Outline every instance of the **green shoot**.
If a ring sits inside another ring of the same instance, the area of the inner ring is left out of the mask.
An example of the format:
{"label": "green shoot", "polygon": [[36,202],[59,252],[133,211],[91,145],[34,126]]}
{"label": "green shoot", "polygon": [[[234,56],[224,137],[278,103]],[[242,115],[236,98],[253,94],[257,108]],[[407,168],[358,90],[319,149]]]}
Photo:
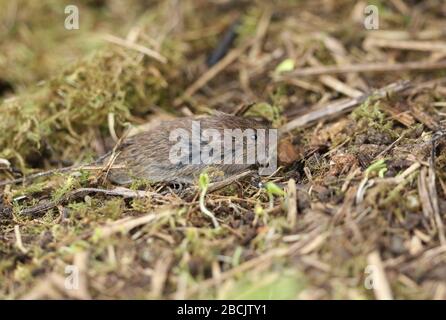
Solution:
{"label": "green shoot", "polygon": [[274,204],[274,196],[282,197],[282,199],[285,195],[285,193],[279,186],[272,182],[267,182],[265,186],[266,189],[268,194],[270,206],[270,208],[273,208]]}
{"label": "green shoot", "polygon": [[219,228],[219,224],[213,213],[206,208],[205,203],[205,197],[209,184],[209,175],[206,173],[201,173],[199,179],[200,196],[199,201],[200,210],[207,216],[211,219],[215,228]]}

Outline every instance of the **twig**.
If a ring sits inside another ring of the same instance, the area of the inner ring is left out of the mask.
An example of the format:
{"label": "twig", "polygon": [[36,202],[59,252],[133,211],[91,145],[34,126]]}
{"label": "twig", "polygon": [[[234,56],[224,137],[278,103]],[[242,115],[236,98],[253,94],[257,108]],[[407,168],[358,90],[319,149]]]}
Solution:
{"label": "twig", "polygon": [[391,72],[417,70],[430,70],[446,68],[446,61],[438,62],[423,62],[415,61],[417,62],[397,63],[374,63],[338,66],[331,66],[313,67],[298,69],[287,74],[285,74],[278,78],[277,81],[281,81],[289,78],[307,76],[314,76],[328,74],[358,73],[369,72]]}
{"label": "twig", "polygon": [[116,133],[115,128],[115,117],[114,113],[110,112],[107,116],[108,126],[110,135],[115,143],[119,140],[119,139]]}
{"label": "twig", "polygon": [[444,226],[440,214],[440,210],[438,200],[438,195],[436,187],[436,177],[434,164],[435,156],[435,139],[432,142],[432,152],[430,160],[428,169],[422,168],[419,176],[418,183],[418,189],[422,205],[422,209],[425,216],[433,220],[432,224],[436,227],[439,238],[441,245],[446,245],[446,240]]}
{"label": "twig", "polygon": [[429,51],[446,51],[446,42],[432,41],[425,41],[403,40],[387,39],[373,38],[369,38],[364,41],[364,48],[375,47],[388,48],[404,50]]}
{"label": "twig", "polygon": [[234,183],[236,181],[246,177],[251,176],[255,172],[252,170],[248,171],[246,171],[239,174],[235,175],[229,177],[224,180],[213,183],[211,183],[208,187],[207,191],[208,193],[216,191],[229,185]]}
{"label": "twig", "polygon": [[48,201],[44,203],[28,208],[22,210],[21,214],[27,215],[31,215],[31,216],[45,212],[55,207],[60,204],[86,195],[92,193],[101,193],[105,195],[112,196],[121,196],[125,198],[142,198],[150,196],[157,197],[161,196],[158,193],[145,191],[133,190],[122,187],[117,187],[116,189],[110,190],[95,188],[80,188],[69,193],[65,195],[59,199],[55,201]]}
{"label": "twig", "polygon": [[373,281],[373,288],[375,295],[378,300],[392,300],[393,298],[392,292],[386,276],[382,261],[380,255],[378,251],[374,251],[367,256],[368,264],[374,267],[371,274]]}
{"label": "twig", "polygon": [[[86,300],[90,300],[91,296],[88,289],[88,277],[87,273],[88,269],[88,263],[89,253],[86,251],[83,251],[75,253],[73,264],[77,269],[78,273],[78,286],[70,290],[70,296],[71,296],[77,299]],[[70,289],[65,288],[66,291]]]}
{"label": "twig", "polygon": [[164,212],[151,213],[143,216],[129,219],[130,218],[124,218],[116,221],[112,223],[99,228],[95,234],[97,238],[95,240],[103,239],[112,235],[119,232],[125,233],[139,226],[144,225],[149,223],[160,219],[166,217],[171,214],[169,211]]}
{"label": "twig", "polygon": [[14,228],[15,235],[16,239],[16,245],[19,250],[23,253],[25,254],[29,251],[23,246],[23,244],[20,231],[19,225],[15,225]]}
{"label": "twig", "polygon": [[287,195],[287,208],[288,206],[287,221],[292,229],[296,226],[297,218],[297,200],[296,183],[294,179],[290,179],[288,182]]}
{"label": "twig", "polygon": [[137,51],[150,57],[164,64],[167,63],[167,58],[166,58],[156,51],[148,48],[146,47],[118,37],[111,35],[107,34],[102,37],[107,41],[121,46],[122,46],[129,49]]}
{"label": "twig", "polygon": [[262,46],[263,40],[264,39],[266,35],[271,21],[272,13],[270,6],[266,7],[258,23],[256,33],[254,38],[254,42],[250,51],[248,55],[250,60],[256,59],[257,58]]}
{"label": "twig", "polygon": [[388,146],[381,152],[375,157],[375,159],[379,159],[380,158],[392,149],[399,141],[405,137],[406,132],[402,132],[404,133],[399,137],[392,143]]}
{"label": "twig", "polygon": [[196,92],[233,62],[249,47],[252,45],[253,41],[248,41],[243,45],[230,51],[224,58],[214,65],[203,74],[191,85],[187,88],[182,96],[178,98],[174,101],[174,106],[178,106],[195,94]]}
{"label": "twig", "polygon": [[335,90],[340,93],[352,98],[356,98],[362,96],[363,94],[362,92],[356,89],[349,86],[335,77],[327,75],[323,75],[319,77],[319,79],[323,84]]}
{"label": "twig", "polygon": [[413,173],[418,170],[421,166],[420,162],[415,162],[413,164],[400,174],[395,177],[384,179],[387,181],[392,182],[398,184],[402,183],[403,181]]}
{"label": "twig", "polygon": [[407,30],[409,31],[403,30],[374,30],[373,35],[374,38],[384,39],[391,40],[408,40],[412,39],[427,40],[442,38],[446,34],[446,30],[439,28],[434,29],[416,30]]}
{"label": "twig", "polygon": [[[333,89],[347,96],[352,98],[356,98],[364,94],[360,91],[346,84],[335,77],[334,76],[326,75],[322,75],[320,76],[319,77],[319,81],[323,83],[324,85]],[[310,64],[314,67],[319,67],[323,65],[314,57],[309,57],[308,59]],[[339,60],[341,59],[336,59]]]}
{"label": "twig", "polygon": [[356,98],[338,100],[329,104],[324,107],[320,107],[316,110],[294,119],[280,128],[279,132],[282,134],[304,126],[315,121],[338,115],[349,110],[365,101],[370,97],[381,98],[386,96],[387,94],[401,91],[407,89],[409,86],[409,81],[400,81],[402,82],[393,83],[377,90],[373,92],[364,94]]}
{"label": "twig", "polygon": [[236,107],[231,113],[232,114],[237,116],[241,116],[245,114],[248,110],[256,104],[256,102],[251,102],[249,103],[243,103]]}
{"label": "twig", "polygon": [[152,277],[151,286],[151,297],[157,299],[161,298],[165,286],[170,266],[173,260],[173,256],[167,255],[157,261],[154,268]]}

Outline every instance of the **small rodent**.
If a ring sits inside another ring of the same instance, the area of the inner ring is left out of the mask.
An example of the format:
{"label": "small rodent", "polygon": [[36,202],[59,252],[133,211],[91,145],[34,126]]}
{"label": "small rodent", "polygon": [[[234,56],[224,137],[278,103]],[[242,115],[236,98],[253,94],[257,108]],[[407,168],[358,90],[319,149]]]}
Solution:
{"label": "small rodent", "polygon": [[[222,178],[236,174],[256,165],[248,164],[246,160],[240,162],[244,156],[244,160],[249,149],[254,147],[247,139],[257,140],[256,134],[246,137],[243,141],[243,151],[237,152],[242,144],[232,144],[231,151],[234,161],[229,164],[222,163],[218,164],[213,163],[193,162],[190,153],[183,163],[172,163],[172,148],[179,145],[178,140],[172,139],[171,134],[174,130],[181,135],[189,135],[188,145],[181,146],[192,150],[193,146],[206,147],[210,140],[194,139],[191,125],[199,123],[202,132],[206,129],[214,129],[223,136],[220,142],[223,148],[224,129],[240,129],[245,132],[253,132],[245,129],[252,129],[255,133],[259,129],[268,129],[268,126],[259,121],[249,118],[220,113],[214,116],[201,116],[181,118],[162,122],[154,128],[125,139],[115,152],[117,156],[113,164],[123,168],[111,168],[108,175],[109,180],[117,184],[128,184],[137,179],[144,179],[154,182],[189,183],[195,182],[203,170],[213,169],[220,174]],[[224,148],[220,155],[215,156],[220,158],[224,157]],[[106,158],[105,163],[110,160]]]}

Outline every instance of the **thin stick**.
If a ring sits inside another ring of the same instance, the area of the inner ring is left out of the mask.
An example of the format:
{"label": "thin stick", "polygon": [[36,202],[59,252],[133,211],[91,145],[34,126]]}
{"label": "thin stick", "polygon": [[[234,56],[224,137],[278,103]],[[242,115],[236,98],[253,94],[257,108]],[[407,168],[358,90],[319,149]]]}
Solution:
{"label": "thin stick", "polygon": [[394,40],[408,40],[412,39],[427,40],[437,39],[442,37],[446,34],[446,30],[437,28],[433,29],[429,29],[417,31],[413,30],[408,31],[398,30],[374,30],[373,35],[374,39],[375,38]]}
{"label": "thin stick", "polygon": [[255,172],[251,170],[250,171],[246,171],[236,175],[231,176],[224,180],[213,183],[208,186],[208,190],[207,191],[208,193],[213,192],[234,183],[235,181],[251,175]]}
{"label": "thin stick", "polygon": [[[320,75],[319,79],[324,85],[329,87],[349,97],[354,98],[361,96],[364,93],[350,86],[333,76],[327,75]],[[309,57],[308,59],[310,64],[314,67],[320,67],[323,65],[314,57]],[[337,55],[332,54],[337,58],[336,61],[343,60]],[[333,42],[336,40],[328,40],[329,38],[324,42]],[[342,51],[342,47],[338,49]],[[355,76],[354,74],[349,76]],[[331,44],[332,46],[335,44]]]}
{"label": "thin stick", "polygon": [[129,49],[137,51],[150,57],[164,64],[167,63],[167,58],[166,58],[156,51],[148,48],[146,47],[118,37],[111,35],[107,34],[102,37],[107,41],[121,46],[122,46]]}
{"label": "thin stick", "polygon": [[15,225],[14,228],[15,235],[16,239],[16,245],[19,250],[23,253],[25,254],[29,251],[24,247],[22,240],[19,225]]}
{"label": "thin stick", "polygon": [[403,82],[394,83],[379,89],[373,92],[364,94],[360,97],[349,99],[344,99],[338,100],[329,104],[324,107],[320,107],[316,110],[294,119],[280,128],[279,132],[282,134],[304,126],[315,121],[343,113],[362,103],[368,98],[373,96],[377,98],[385,97],[389,93],[401,91],[409,87],[409,81],[401,81]]}
{"label": "thin stick", "polygon": [[142,198],[151,196],[156,197],[161,197],[158,193],[146,191],[133,190],[122,187],[118,187],[112,190],[93,188],[80,188],[73,191],[60,198],[59,200],[53,201],[48,201],[44,203],[28,208],[22,210],[20,214],[26,215],[30,215],[32,216],[37,214],[42,213],[54,208],[61,203],[69,201],[73,199],[81,197],[91,193],[101,193],[108,196],[120,196],[126,198]]}
{"label": "thin stick", "polygon": [[415,61],[417,62],[397,63],[375,63],[340,66],[329,66],[313,67],[298,69],[282,76],[276,80],[279,81],[295,77],[310,76],[314,76],[328,74],[360,73],[369,72],[394,72],[416,70],[430,70],[446,68],[446,61],[436,62],[423,62]]}
{"label": "thin stick", "polygon": [[369,38],[365,40],[364,45],[365,48],[372,47],[388,48],[404,50],[427,51],[446,51],[446,42],[434,41],[425,41],[403,40],[387,39],[373,38]]}
{"label": "thin stick", "polygon": [[72,289],[71,295],[78,299],[85,300],[91,300],[91,295],[88,288],[88,274],[87,276],[88,268],[88,261],[89,255],[88,251],[82,251],[76,253],[74,257],[74,261],[73,265],[77,268],[78,274],[78,287]]}
{"label": "thin stick", "polygon": [[294,179],[290,179],[288,182],[287,195],[287,208],[288,206],[287,221],[292,229],[296,226],[297,218],[297,200],[296,183]]}
{"label": "thin stick", "polygon": [[380,153],[375,157],[375,159],[379,159],[380,158],[392,149],[399,141],[405,137],[406,132],[402,132],[404,133],[399,137],[392,143],[387,147]]}
{"label": "thin stick", "polygon": [[124,218],[113,222],[102,227],[98,228],[97,236],[99,239],[103,239],[117,233],[124,233],[129,231],[139,226],[148,224],[152,222],[168,216],[171,214],[169,211],[163,211],[161,212],[151,212],[148,214],[139,217],[133,218]]}
{"label": "thin stick", "polygon": [[373,288],[375,295],[378,300],[392,300],[393,298],[392,292],[386,276],[382,261],[380,255],[378,251],[374,251],[367,256],[368,264],[373,267],[371,275],[373,280]]}
{"label": "thin stick", "polygon": [[319,77],[319,79],[323,84],[337,91],[338,92],[343,94],[349,97],[354,98],[360,97],[360,96],[364,94],[360,91],[353,88],[336,78],[332,76],[327,75],[323,75]]}
{"label": "thin stick", "polygon": [[246,49],[252,45],[252,41],[249,41],[240,47],[236,48],[231,51],[221,60],[216,64],[209,69],[196,80],[192,85],[187,88],[182,96],[178,98],[174,101],[174,106],[178,106],[182,104],[186,100],[192,96],[201,88],[212,79],[238,58]]}

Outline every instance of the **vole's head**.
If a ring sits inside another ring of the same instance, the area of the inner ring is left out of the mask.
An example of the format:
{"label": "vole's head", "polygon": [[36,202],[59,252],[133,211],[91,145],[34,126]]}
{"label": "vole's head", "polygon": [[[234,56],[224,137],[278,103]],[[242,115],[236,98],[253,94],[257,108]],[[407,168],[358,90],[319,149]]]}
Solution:
{"label": "vole's head", "polygon": [[[252,165],[264,164],[268,157],[270,151],[269,149],[270,135],[269,126],[265,123],[255,119],[222,114],[215,117],[204,117],[201,123],[202,135],[201,145],[207,146],[208,145],[212,146],[214,142],[218,145],[216,141],[220,136],[221,154],[221,158],[224,164],[228,164],[243,165],[248,167]],[[211,160],[215,160],[219,157],[217,153]]]}

